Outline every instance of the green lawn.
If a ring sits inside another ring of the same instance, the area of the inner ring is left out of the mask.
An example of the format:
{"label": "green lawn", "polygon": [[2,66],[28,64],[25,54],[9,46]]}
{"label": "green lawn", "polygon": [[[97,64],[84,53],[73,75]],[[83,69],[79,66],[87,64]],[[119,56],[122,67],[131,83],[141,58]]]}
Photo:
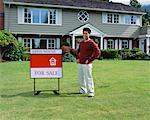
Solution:
{"label": "green lawn", "polygon": [[[61,79],[61,95],[54,95],[52,91],[48,91],[40,93],[37,97],[33,95],[33,80],[30,79],[30,73],[29,62],[10,62],[0,63],[0,120],[150,120],[150,61],[136,61],[106,60],[101,61],[95,61],[93,64],[93,76],[95,83],[95,90],[96,94],[94,98],[88,98],[86,95],[72,94],[78,92],[77,69],[77,63],[63,63],[63,79]],[[50,79],[36,79],[36,89],[57,89],[57,81]]]}

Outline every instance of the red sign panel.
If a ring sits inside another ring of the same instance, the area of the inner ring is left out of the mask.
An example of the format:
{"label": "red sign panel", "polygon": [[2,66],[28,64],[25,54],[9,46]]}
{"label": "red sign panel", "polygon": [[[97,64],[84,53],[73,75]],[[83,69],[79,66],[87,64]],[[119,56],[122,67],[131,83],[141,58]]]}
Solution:
{"label": "red sign panel", "polygon": [[52,50],[38,49],[32,49],[30,53],[30,66],[31,74],[31,78],[62,78],[62,50],[60,49],[56,50]]}

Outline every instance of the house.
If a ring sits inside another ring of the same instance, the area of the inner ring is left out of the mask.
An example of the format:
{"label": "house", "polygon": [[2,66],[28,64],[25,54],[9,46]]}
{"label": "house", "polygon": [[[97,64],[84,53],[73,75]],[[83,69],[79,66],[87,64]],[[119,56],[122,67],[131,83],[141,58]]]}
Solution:
{"label": "house", "polygon": [[0,3],[0,30],[3,30],[4,28],[4,10],[3,1],[1,0]]}
{"label": "house", "polygon": [[[5,12],[4,10],[5,18],[5,26],[4,24],[5,29],[13,33],[18,39],[18,40],[23,41],[24,45],[30,49],[32,48],[35,49],[50,49],[61,48],[61,45],[66,42],[72,46],[72,48],[77,48],[79,44],[78,43],[82,36],[82,30],[85,26],[91,28],[91,38],[98,44],[101,49],[117,49],[115,50],[127,49],[140,48],[148,54],[150,54],[149,50],[150,40],[150,27],[142,28],[142,17],[145,13],[130,6],[119,3],[108,2],[104,2],[96,0],[83,0],[85,1],[77,0],[18,0],[4,0],[4,4]],[[143,38],[145,42],[143,43]],[[142,49],[142,44],[144,47]]]}

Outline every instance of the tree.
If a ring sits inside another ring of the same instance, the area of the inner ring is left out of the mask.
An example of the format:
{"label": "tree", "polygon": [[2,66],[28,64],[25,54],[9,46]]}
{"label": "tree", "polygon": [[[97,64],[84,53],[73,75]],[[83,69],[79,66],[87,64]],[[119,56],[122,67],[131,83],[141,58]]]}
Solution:
{"label": "tree", "polygon": [[14,48],[17,48],[18,42],[14,36],[9,32],[2,30],[4,31],[0,31],[0,63],[3,59],[3,57],[7,52],[11,52]]}
{"label": "tree", "polygon": [[[130,5],[134,7],[135,8],[142,10],[144,10],[144,9],[140,3],[136,0],[130,0]],[[143,15],[142,20],[143,21],[142,25],[149,25],[150,23],[150,19],[147,11],[145,15]]]}
{"label": "tree", "polygon": [[136,0],[130,0],[130,5],[136,8],[140,9],[141,8],[141,4]]}

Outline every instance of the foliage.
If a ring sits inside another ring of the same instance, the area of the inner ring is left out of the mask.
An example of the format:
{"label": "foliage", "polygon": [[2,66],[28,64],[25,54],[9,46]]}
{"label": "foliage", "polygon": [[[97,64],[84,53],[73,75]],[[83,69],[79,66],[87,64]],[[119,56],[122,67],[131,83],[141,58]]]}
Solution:
{"label": "foliage", "polygon": [[30,54],[28,53],[24,53],[23,56],[22,60],[25,61],[30,61]]}
{"label": "foliage", "polygon": [[69,52],[67,52],[63,54],[63,62],[75,62],[76,60],[76,58]]}
{"label": "foliage", "polygon": [[132,59],[145,59],[146,55],[146,54],[142,52],[143,51],[138,48],[135,48],[131,50],[127,49],[119,50],[102,50],[101,58],[106,59],[125,59],[123,60]]}
{"label": "foliage", "polygon": [[18,60],[22,57],[24,49],[22,46],[22,43],[18,42],[16,38],[9,32],[5,31],[1,31],[0,34],[0,61],[4,58],[10,60]]}
{"label": "foliage", "polygon": [[119,57],[118,56],[118,51],[116,50],[111,50],[107,49],[109,50],[102,50],[101,58],[102,57],[105,59],[111,59]]}
{"label": "foliage", "polygon": [[4,31],[0,31],[0,46],[3,47],[10,45],[11,45],[17,46],[17,41],[15,37],[9,32],[2,30]]}
{"label": "foliage", "polygon": [[140,3],[136,0],[130,0],[130,5],[133,6],[133,7],[146,12],[146,14],[142,16],[142,21],[143,23],[141,24],[145,25],[149,25],[150,23],[149,13],[145,10],[144,9]]}
{"label": "foliage", "polygon": [[11,47],[10,53],[9,51],[5,56],[6,58],[10,58],[8,59],[14,61],[22,60],[23,59],[23,55],[25,50],[24,46],[23,48],[21,41],[20,43],[19,41],[17,47]]}

